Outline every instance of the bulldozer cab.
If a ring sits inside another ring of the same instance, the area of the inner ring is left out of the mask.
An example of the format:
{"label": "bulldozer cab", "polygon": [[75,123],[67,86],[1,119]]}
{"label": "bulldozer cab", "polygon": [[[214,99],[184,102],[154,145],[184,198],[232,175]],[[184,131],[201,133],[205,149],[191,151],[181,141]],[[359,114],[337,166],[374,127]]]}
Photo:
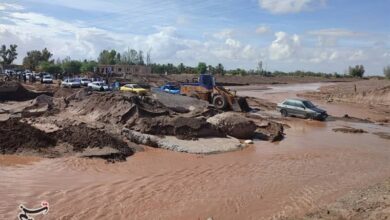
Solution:
{"label": "bulldozer cab", "polygon": [[214,76],[207,74],[201,74],[199,77],[198,81],[199,85],[207,89],[212,90],[214,88],[215,84],[215,80]]}

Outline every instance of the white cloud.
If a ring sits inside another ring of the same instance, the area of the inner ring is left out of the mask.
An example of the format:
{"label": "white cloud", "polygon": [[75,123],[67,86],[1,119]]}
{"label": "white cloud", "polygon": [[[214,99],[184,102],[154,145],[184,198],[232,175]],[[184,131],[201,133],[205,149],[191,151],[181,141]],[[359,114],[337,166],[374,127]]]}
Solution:
{"label": "white cloud", "polygon": [[22,10],[25,8],[22,6],[17,4],[5,3],[0,3],[0,11],[9,10]]}
{"label": "white cloud", "polygon": [[225,39],[233,37],[234,33],[234,30],[232,29],[226,29],[222,30],[213,34],[212,36],[217,39]]}
{"label": "white cloud", "polygon": [[259,26],[256,30],[256,33],[259,34],[264,34],[270,32],[270,28],[267,26],[261,25],[263,26]]}
{"label": "white cloud", "polygon": [[276,33],[275,34],[276,38],[271,44],[269,48],[269,56],[271,60],[275,60],[288,59],[295,53],[297,49],[300,45],[300,37],[297,35],[289,36],[287,33],[283,32],[278,32]]}
{"label": "white cloud", "polygon": [[362,51],[364,50],[358,50],[354,52],[353,52],[351,56],[350,54],[349,60],[352,61],[361,61],[366,59],[367,58],[364,52]]}
{"label": "white cloud", "polygon": [[235,48],[239,48],[241,47],[241,43],[237,40],[236,40],[229,38],[227,40],[226,38],[225,44],[231,47]]}
{"label": "white cloud", "polygon": [[323,6],[326,4],[326,0],[259,0],[259,3],[260,7],[269,11],[272,13],[278,14],[289,13],[297,13],[303,11],[312,9],[318,7]]}

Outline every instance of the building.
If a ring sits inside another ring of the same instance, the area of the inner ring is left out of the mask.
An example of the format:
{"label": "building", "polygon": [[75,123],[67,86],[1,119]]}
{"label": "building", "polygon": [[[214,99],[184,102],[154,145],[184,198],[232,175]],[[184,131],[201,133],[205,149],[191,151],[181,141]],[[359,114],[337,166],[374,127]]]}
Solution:
{"label": "building", "polygon": [[96,73],[105,74],[120,75],[126,77],[124,76],[131,75],[144,75],[151,74],[151,67],[146,66],[142,65],[130,65],[124,64],[126,65],[117,64],[119,65],[98,65],[97,70],[96,68]]}

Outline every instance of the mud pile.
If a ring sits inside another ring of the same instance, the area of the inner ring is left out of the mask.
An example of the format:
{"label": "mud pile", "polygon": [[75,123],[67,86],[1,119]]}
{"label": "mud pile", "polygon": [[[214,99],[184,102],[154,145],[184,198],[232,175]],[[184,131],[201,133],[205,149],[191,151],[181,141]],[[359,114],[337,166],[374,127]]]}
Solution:
{"label": "mud pile", "polygon": [[102,148],[106,147],[111,148],[118,151],[116,156],[121,158],[119,159],[124,159],[128,156],[132,155],[134,152],[125,142],[114,136],[98,129],[90,128],[85,124],[81,123],[82,124],[67,127],[61,130],[56,131],[51,134],[57,139],[72,145],[75,152],[82,152],[86,148]]}
{"label": "mud pile", "polygon": [[38,93],[28,90],[21,85],[20,83],[12,81],[7,81],[5,82],[0,82],[0,101],[25,101],[33,99],[43,94],[49,95],[53,95],[51,93],[47,92]]}
{"label": "mud pile", "polygon": [[148,117],[140,118],[136,123],[131,129],[143,133],[155,135],[166,135],[175,136],[180,139],[191,139],[203,137],[225,137],[226,135],[219,129],[215,126],[207,122],[205,118],[201,118],[179,117],[181,116],[171,118],[165,116],[152,118]]}
{"label": "mud pile", "polygon": [[51,135],[44,132],[26,123],[22,123],[15,119],[11,119],[0,123],[0,149],[2,154],[12,154],[21,152],[25,150],[40,149],[49,148],[54,147],[57,143],[57,139]]}
{"label": "mud pile", "polygon": [[256,128],[257,128],[256,124],[252,121],[244,117],[239,114],[232,112],[226,112],[224,113],[218,114],[212,117],[211,117],[206,121],[208,122],[215,126],[219,128],[225,133],[236,138],[243,139],[249,139],[253,137],[255,133]]}
{"label": "mud pile", "polygon": [[[127,143],[112,135],[98,129],[90,128],[85,124],[72,125],[56,131],[48,133],[38,129],[29,124],[21,122],[16,119],[11,119],[0,123],[0,130],[1,134],[0,139],[0,152],[3,154],[26,153],[31,153],[45,156],[56,157],[61,156],[64,154],[74,154],[77,152],[83,152],[90,149],[97,148],[93,153],[86,154],[85,156],[92,156],[97,155],[106,159],[123,160],[128,156],[132,155],[134,152],[127,144]],[[66,143],[72,147],[65,150],[66,152],[56,147],[62,143]]]}

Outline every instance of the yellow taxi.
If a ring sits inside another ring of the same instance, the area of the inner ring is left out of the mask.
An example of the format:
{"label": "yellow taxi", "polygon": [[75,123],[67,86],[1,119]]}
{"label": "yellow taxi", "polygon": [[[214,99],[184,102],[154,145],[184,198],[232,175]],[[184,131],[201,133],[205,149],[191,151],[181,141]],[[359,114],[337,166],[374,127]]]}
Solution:
{"label": "yellow taxi", "polygon": [[147,90],[136,84],[127,84],[125,85],[121,87],[120,86],[120,91],[126,92],[130,92],[135,93],[139,95],[146,95],[147,91]]}

